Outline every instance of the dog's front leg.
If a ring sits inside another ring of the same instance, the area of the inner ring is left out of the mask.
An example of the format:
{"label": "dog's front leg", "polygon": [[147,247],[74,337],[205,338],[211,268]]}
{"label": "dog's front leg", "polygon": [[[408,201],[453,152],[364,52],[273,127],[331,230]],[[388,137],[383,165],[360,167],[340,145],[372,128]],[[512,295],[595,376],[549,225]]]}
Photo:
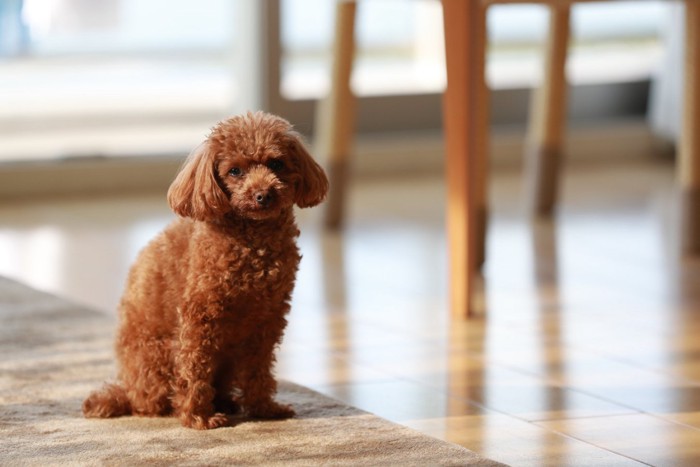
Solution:
{"label": "dog's front leg", "polygon": [[245,348],[257,349],[257,353],[239,362],[242,375],[240,386],[241,385],[243,404],[246,408],[249,416],[256,418],[269,419],[282,419],[292,417],[295,413],[291,406],[278,403],[274,399],[277,389],[277,383],[272,373],[275,358],[274,350],[281,337],[282,326],[278,326],[279,334],[272,333],[268,334],[267,339],[263,339],[258,336],[248,340],[245,344]]}
{"label": "dog's front leg", "polygon": [[294,409],[289,405],[277,403],[273,397],[277,390],[277,384],[274,378],[268,371],[261,370],[254,373],[243,389],[245,402],[248,411],[248,415],[254,418],[269,419],[283,419],[293,417],[295,413]]}
{"label": "dog's front leg", "polygon": [[215,391],[212,385],[213,376],[215,371],[217,348],[213,326],[210,320],[205,317],[195,318],[184,316],[180,334],[180,347],[175,359],[176,378],[174,398],[173,402],[183,426],[199,429],[210,429],[228,425],[229,421],[228,417],[224,414],[214,412],[214,402]]}

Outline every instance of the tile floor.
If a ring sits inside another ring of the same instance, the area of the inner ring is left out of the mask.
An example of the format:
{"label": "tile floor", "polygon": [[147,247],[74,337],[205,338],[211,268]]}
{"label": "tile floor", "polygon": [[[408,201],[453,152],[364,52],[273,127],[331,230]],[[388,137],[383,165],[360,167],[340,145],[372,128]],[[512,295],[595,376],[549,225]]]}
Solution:
{"label": "tile floor", "polygon": [[[497,171],[493,179],[484,295],[487,314],[469,321],[451,319],[446,308],[446,259],[443,210],[444,187],[439,177],[359,181],[353,186],[347,229],[332,235],[321,230],[318,212],[301,212],[303,258],[287,334],[279,355],[278,374],[399,423],[463,445],[486,456],[515,465],[700,465],[700,261],[677,256],[677,212],[673,195],[673,166],[661,160],[632,163],[568,167],[561,207],[555,221],[531,223],[523,213],[519,173]],[[161,193],[90,199],[49,199],[0,204],[0,273],[113,314],[130,263],[147,240],[172,219]]]}

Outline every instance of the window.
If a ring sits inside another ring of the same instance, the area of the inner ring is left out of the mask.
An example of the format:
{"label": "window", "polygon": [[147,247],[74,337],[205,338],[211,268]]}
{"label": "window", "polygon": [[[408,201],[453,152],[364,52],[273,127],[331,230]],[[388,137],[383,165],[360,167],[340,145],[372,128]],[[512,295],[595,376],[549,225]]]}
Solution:
{"label": "window", "polygon": [[[232,3],[227,0],[148,0],[3,0],[2,24],[16,24],[14,29],[0,28],[3,55],[0,62],[0,160],[107,155],[158,154],[181,151],[197,142],[211,122],[228,113],[234,90],[228,54],[232,40]],[[34,137],[40,131],[42,138]]]}
{"label": "window", "polygon": [[[375,0],[359,2],[357,24],[358,56],[353,85],[358,95],[374,95],[440,92],[445,84],[440,3],[436,1]],[[638,2],[592,3],[576,5],[573,10],[574,52],[571,69],[574,82],[597,82],[648,77],[657,61],[659,52],[660,20],[665,14],[664,2]],[[281,92],[288,99],[318,98],[327,90],[328,45],[332,40],[332,31],[334,2],[323,0],[283,0],[282,23],[284,53]],[[536,81],[539,62],[539,48],[546,34],[547,12],[544,6],[532,4],[492,5],[488,19],[491,48],[489,78],[495,89],[531,86]],[[618,59],[624,59],[624,66],[603,66],[609,62],[620,63]]]}

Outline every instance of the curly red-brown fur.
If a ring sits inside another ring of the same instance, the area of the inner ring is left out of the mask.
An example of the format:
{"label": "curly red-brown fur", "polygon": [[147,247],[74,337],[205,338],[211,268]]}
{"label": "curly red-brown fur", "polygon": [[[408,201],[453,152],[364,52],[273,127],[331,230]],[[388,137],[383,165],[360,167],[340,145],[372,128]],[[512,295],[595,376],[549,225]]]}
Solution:
{"label": "curly red-brown fur", "polygon": [[182,217],[173,222],[142,251],[130,272],[120,306],[120,322],[116,343],[119,381],[91,394],[82,405],[86,417],[112,417],[130,414],[152,416],[177,415],[185,426],[202,429],[226,426],[230,414],[243,409],[250,417],[282,418],[294,415],[291,407],[275,403],[276,383],[272,375],[275,348],[282,338],[300,256],[295,240],[299,233],[294,220],[293,206],[310,207],[323,201],[329,186],[323,170],[313,160],[288,122],[278,117],[259,112],[235,117],[217,124],[208,138],[189,157],[168,191],[169,205]]}

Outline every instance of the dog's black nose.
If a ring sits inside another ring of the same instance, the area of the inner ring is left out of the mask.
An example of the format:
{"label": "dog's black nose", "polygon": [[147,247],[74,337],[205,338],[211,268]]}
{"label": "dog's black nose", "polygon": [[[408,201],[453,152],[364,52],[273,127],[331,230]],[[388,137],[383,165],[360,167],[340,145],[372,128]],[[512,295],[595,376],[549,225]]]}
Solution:
{"label": "dog's black nose", "polygon": [[272,199],[272,195],[268,192],[262,191],[255,193],[254,197],[256,202],[260,205],[262,206],[266,206],[270,203]]}

